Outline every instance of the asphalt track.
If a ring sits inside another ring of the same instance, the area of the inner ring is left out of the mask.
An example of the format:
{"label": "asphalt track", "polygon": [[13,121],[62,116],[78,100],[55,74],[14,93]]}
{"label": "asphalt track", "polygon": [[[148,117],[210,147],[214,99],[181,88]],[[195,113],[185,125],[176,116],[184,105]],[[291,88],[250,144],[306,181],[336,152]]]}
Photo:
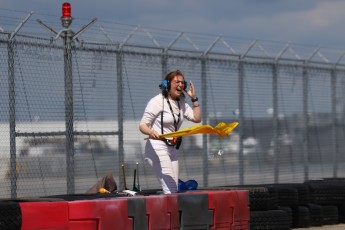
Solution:
{"label": "asphalt track", "polygon": [[337,225],[326,225],[318,227],[301,228],[295,228],[293,229],[304,230],[345,230],[345,224],[339,224]]}

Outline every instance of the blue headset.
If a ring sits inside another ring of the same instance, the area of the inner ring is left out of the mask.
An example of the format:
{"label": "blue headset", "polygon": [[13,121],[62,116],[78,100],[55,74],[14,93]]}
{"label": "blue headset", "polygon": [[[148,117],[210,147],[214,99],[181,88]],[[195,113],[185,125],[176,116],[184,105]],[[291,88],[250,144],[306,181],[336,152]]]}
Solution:
{"label": "blue headset", "polygon": [[[159,88],[163,91],[169,91],[170,89],[170,85],[168,80],[163,80],[161,84],[160,83]],[[187,88],[187,84],[188,84],[185,80],[184,82],[184,89],[182,90],[186,90]]]}

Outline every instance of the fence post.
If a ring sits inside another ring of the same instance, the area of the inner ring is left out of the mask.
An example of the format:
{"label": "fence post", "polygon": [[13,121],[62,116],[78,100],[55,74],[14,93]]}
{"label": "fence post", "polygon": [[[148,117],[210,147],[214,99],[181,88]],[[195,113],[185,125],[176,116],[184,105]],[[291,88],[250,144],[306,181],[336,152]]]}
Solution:
{"label": "fence post", "polygon": [[16,133],[15,126],[16,128],[15,111],[16,113],[15,108],[16,108],[15,103],[15,92],[14,59],[14,43],[15,43],[13,39],[9,38],[8,43],[7,49],[8,51],[8,71],[9,103],[9,124],[10,130],[9,128],[10,140],[10,168],[11,190],[11,198],[16,198],[17,196],[17,182],[16,159]]}
{"label": "fence post", "polygon": [[240,114],[239,123],[239,153],[238,151],[239,157],[239,184],[242,185],[244,184],[244,166],[243,145],[243,139],[245,122],[244,119],[244,80],[245,76],[244,71],[244,64],[242,58],[240,58],[238,65],[238,69],[239,95],[239,116]]}
{"label": "fence post", "polygon": [[304,174],[304,181],[307,181],[309,177],[309,125],[308,104],[308,88],[309,82],[308,75],[308,71],[307,62],[303,67],[303,104],[304,124],[304,133],[302,139],[303,137],[303,154]]}
{"label": "fence post", "polygon": [[8,50],[8,75],[9,97],[9,123],[10,131],[9,129],[10,135],[10,168],[11,190],[11,198],[17,198],[17,173],[16,150],[16,116],[15,111],[16,113],[15,106],[15,85],[14,62],[14,48],[15,42],[14,38],[20,30],[30,18],[34,12],[30,12],[28,16],[19,24],[15,31],[9,34],[7,50]]}
{"label": "fence post", "polygon": [[[206,74],[207,68],[207,64],[206,59],[207,59],[206,55],[204,55],[201,60],[201,88],[202,96],[201,94],[202,100],[202,119],[204,124],[206,124],[208,115],[207,108],[207,72]],[[204,186],[207,187],[208,185],[208,177],[209,173],[208,166],[208,145],[207,138],[208,138],[206,134],[202,134],[203,146],[203,178]]]}
{"label": "fence post", "polygon": [[332,128],[333,140],[332,144],[333,156],[333,177],[336,178],[338,173],[338,148],[339,148],[338,144],[337,125],[337,113],[336,108],[337,104],[336,91],[336,87],[337,79],[336,68],[332,68],[331,71],[331,84],[332,104]]}
{"label": "fence post", "polygon": [[73,97],[73,87],[72,64],[72,57],[71,46],[73,38],[73,34],[69,29],[63,32],[64,56],[64,70],[65,92],[65,121],[66,135],[65,133],[66,139],[66,154],[67,176],[67,194],[74,194],[75,190],[75,186],[74,153],[74,132]]}
{"label": "fence post", "polygon": [[277,85],[278,78],[277,67],[277,63],[272,64],[272,90],[273,102],[272,100],[273,106],[273,145],[274,165],[274,183],[278,183],[279,181],[279,160],[278,141],[278,134],[279,130],[278,123],[279,125],[277,113],[278,115],[278,89]]}
{"label": "fence post", "polygon": [[124,164],[124,153],[123,124],[123,114],[124,116],[123,107],[123,67],[122,63],[123,61],[123,57],[122,46],[119,46],[119,51],[116,56],[117,76],[118,85],[117,83],[118,101],[118,106],[117,110],[118,114],[118,148],[119,159],[118,166],[119,183],[119,187],[125,189],[125,185],[124,180],[124,176],[122,172],[121,164]]}

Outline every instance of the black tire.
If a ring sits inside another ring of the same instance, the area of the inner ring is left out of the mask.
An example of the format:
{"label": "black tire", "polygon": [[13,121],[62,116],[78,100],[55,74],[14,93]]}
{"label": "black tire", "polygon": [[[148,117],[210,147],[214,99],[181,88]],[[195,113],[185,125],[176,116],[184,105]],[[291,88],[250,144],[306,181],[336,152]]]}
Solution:
{"label": "black tire", "polygon": [[293,209],[293,227],[296,228],[306,228],[310,227],[310,212],[308,208],[304,206],[299,206],[294,208]]}
{"label": "black tire", "polygon": [[345,223],[345,203],[342,203],[337,205],[338,209],[339,223]]}
{"label": "black tire", "polygon": [[251,211],[250,214],[250,229],[253,230],[263,230],[261,229],[270,230],[289,230],[291,227],[291,220],[289,217],[288,213],[282,210],[270,210],[266,211]]}
{"label": "black tire", "polygon": [[314,180],[305,182],[308,186],[310,191],[311,203],[314,203],[322,205],[336,205],[340,203],[344,203],[345,199],[345,185],[341,181],[335,180]]}
{"label": "black tire", "polygon": [[274,201],[275,197],[271,195],[271,194],[267,188],[263,188],[263,187],[259,189],[257,188],[251,188],[250,187],[249,192],[250,210],[255,211],[264,211],[274,209],[276,208],[276,205]]}
{"label": "black tire", "polygon": [[0,229],[11,229],[15,230],[17,229],[21,229],[22,222],[22,218],[21,209],[19,203],[10,201],[3,201],[5,202],[0,202]]}
{"label": "black tire", "polygon": [[309,209],[310,215],[310,225],[313,226],[322,226],[323,224],[323,214],[322,207],[321,205],[309,203],[309,204],[305,206]]}
{"label": "black tire", "polygon": [[293,217],[292,208],[287,206],[279,206],[278,209],[281,210],[285,211],[288,215],[289,220],[290,224],[290,228],[294,227],[293,226]]}
{"label": "black tire", "polygon": [[272,185],[268,186],[271,191],[271,193],[274,189],[277,195],[277,202],[278,206],[288,206],[293,208],[294,207],[298,206],[299,200],[298,194],[297,190],[293,187],[289,185],[285,184],[274,184],[276,185]]}
{"label": "black tire", "polygon": [[331,225],[338,224],[339,222],[338,210],[337,206],[332,205],[328,205],[326,206],[322,206],[322,210],[323,216],[322,221],[324,225]]}
{"label": "black tire", "polygon": [[303,184],[291,184],[291,186],[295,188],[297,190],[298,194],[298,205],[302,206],[304,205],[308,205],[310,202],[310,194],[309,187],[307,185]]}

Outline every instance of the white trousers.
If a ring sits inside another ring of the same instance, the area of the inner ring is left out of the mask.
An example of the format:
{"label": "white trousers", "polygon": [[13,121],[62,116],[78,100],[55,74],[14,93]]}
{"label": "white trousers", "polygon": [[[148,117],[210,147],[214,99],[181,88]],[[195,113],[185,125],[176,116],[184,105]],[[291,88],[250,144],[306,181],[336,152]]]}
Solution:
{"label": "white trousers", "polygon": [[145,159],[148,164],[153,168],[160,183],[164,194],[169,194],[178,192],[178,175],[179,171],[177,155],[177,151],[175,147],[166,145],[163,141],[159,140],[148,140],[145,147]]}

